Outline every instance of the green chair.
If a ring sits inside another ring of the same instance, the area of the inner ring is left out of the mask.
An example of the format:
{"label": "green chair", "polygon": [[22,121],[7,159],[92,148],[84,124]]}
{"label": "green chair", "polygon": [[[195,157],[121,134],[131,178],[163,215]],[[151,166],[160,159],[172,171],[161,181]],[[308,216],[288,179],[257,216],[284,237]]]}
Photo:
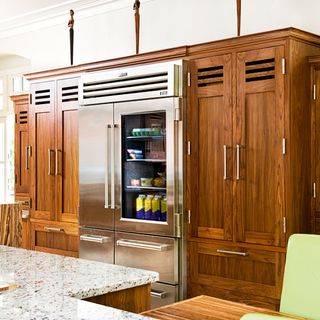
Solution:
{"label": "green chair", "polygon": [[[284,277],[280,306],[280,312],[289,315],[312,319],[320,319],[320,235],[293,234],[289,239],[288,244]],[[283,317],[264,315],[255,313],[245,315],[240,319],[247,320],[288,319]]]}

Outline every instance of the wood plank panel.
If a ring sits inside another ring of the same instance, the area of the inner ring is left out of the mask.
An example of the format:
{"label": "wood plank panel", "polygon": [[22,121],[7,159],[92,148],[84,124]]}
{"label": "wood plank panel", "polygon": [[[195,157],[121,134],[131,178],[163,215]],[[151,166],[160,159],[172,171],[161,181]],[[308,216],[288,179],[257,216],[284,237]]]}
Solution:
{"label": "wood plank panel", "polygon": [[[239,161],[237,162],[239,174],[236,184],[235,218],[234,222],[236,232],[235,236],[237,241],[269,245],[279,245],[284,243],[284,236],[282,232],[282,219],[285,214],[284,201],[284,157],[283,152],[284,124],[284,105],[283,98],[284,82],[281,70],[281,58],[284,54],[284,48],[280,47],[242,52],[237,55],[237,86],[238,90],[237,107],[235,122],[235,140],[239,147]],[[265,80],[258,72],[262,62],[274,60],[275,67],[273,79]],[[247,66],[253,66],[257,69],[257,74],[254,82],[248,75]],[[267,91],[260,86],[260,81],[268,81],[273,84],[273,90]],[[245,91],[250,87],[249,92]]]}
{"label": "wood plank panel", "polygon": [[79,149],[78,126],[78,78],[58,80],[57,86],[58,94],[58,101],[56,118],[57,146],[55,151],[57,168],[56,171],[56,197],[57,217],[59,221],[78,223],[79,191]]}
{"label": "wood plank panel", "polygon": [[205,296],[199,296],[192,299],[190,299],[149,311],[142,313],[144,316],[148,316],[160,320],[196,320],[200,319],[213,320],[239,320],[244,314],[251,313],[260,313],[268,315],[280,316],[284,316],[291,319],[304,319],[301,318],[283,314],[267,309],[249,306],[247,305]]}
{"label": "wood plank panel", "polygon": [[[192,168],[192,172],[188,176],[188,185],[193,225],[193,235],[207,238],[232,240],[232,172],[233,168],[232,137],[232,114],[231,91],[231,55],[226,55],[197,60],[194,65],[192,74],[194,93],[193,102],[188,113],[193,123],[190,136],[192,148],[191,160],[189,164]],[[216,76],[219,76],[219,82],[216,82]]]}
{"label": "wood plank panel", "polygon": [[150,309],[151,305],[151,294],[150,296],[151,289],[151,285],[149,284],[144,285],[126,289],[113,292],[103,295],[88,298],[84,300],[95,303],[116,308],[135,313],[140,313]]}

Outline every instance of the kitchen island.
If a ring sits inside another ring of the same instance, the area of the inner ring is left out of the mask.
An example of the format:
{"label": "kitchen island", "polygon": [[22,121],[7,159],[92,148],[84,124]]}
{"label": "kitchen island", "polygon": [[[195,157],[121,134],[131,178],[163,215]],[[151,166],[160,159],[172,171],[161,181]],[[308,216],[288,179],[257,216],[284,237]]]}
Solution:
{"label": "kitchen island", "polygon": [[[8,247],[0,245],[0,277],[9,282],[13,281],[17,288],[0,294],[0,320],[70,320],[133,319],[150,319],[143,316],[82,300],[89,299],[93,301],[108,301],[108,295],[126,293],[128,289],[129,294],[125,294],[123,299],[116,298],[124,302],[123,310],[128,302],[125,298],[137,299],[133,290],[138,288],[138,302],[143,304],[144,300],[148,302],[150,298],[150,284],[158,280],[158,274],[154,272],[85,260]],[[136,300],[131,302],[135,304]]]}

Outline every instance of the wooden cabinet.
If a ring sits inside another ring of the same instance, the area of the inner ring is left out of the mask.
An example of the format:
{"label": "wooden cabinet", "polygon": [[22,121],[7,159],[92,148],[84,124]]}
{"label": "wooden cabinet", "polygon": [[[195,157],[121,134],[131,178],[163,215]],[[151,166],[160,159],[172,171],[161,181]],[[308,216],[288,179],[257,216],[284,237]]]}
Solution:
{"label": "wooden cabinet", "polygon": [[312,188],[312,215],[311,213],[312,229],[313,233],[320,234],[320,199],[319,195],[320,177],[320,110],[320,67],[320,56],[310,58],[311,66],[311,104],[312,120],[311,118],[312,132],[311,144],[312,166],[311,178]]}
{"label": "wooden cabinet", "polygon": [[14,171],[15,179],[15,201],[21,201],[21,209],[23,210],[22,227],[21,233],[22,239],[21,248],[30,249],[30,222],[29,218],[30,206],[30,159],[32,151],[29,141],[29,122],[30,118],[29,107],[29,94],[21,94],[19,95],[11,96],[14,106],[15,120],[15,136],[14,155],[15,173]]}
{"label": "wooden cabinet", "polygon": [[307,107],[310,92],[305,83],[309,82],[308,56],[319,53],[318,46],[303,40],[280,37],[275,32],[272,40],[261,36],[255,41],[249,37],[223,41],[210,49],[204,45],[196,58],[191,61],[191,85],[189,92],[191,98],[187,112],[189,153],[187,157],[187,209],[190,215],[188,253],[188,296],[205,294],[270,308],[277,308],[280,297],[287,239],[294,232],[310,232],[310,220],[308,214],[310,210],[310,124],[311,114]]}
{"label": "wooden cabinet", "polygon": [[14,105],[15,121],[15,150],[14,148],[15,156],[15,195],[20,196],[29,197],[30,173],[30,159],[31,151],[29,143],[29,95],[27,94],[12,96],[11,99]]}
{"label": "wooden cabinet", "polygon": [[[33,249],[51,252],[57,251],[66,255],[76,256],[78,243],[77,232],[79,195],[78,160],[78,78],[70,78],[31,83],[30,135],[31,145],[33,151],[31,159],[31,195],[33,202],[31,213],[32,222],[31,233],[32,239],[31,244]],[[67,231],[71,229],[72,233]]]}

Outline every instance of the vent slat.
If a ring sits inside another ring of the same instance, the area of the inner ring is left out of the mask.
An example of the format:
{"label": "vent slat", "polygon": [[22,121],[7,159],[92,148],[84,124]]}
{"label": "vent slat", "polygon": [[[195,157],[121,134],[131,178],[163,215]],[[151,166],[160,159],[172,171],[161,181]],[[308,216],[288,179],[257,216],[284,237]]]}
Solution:
{"label": "vent slat", "polygon": [[135,93],[139,93],[155,91],[163,90],[167,90],[167,86],[165,87],[158,87],[146,89],[142,89],[133,91],[117,91],[119,92],[113,91],[113,92],[111,91],[107,93],[102,93],[96,94],[98,93],[84,94],[83,97],[84,99],[93,98],[103,97],[107,97],[121,95],[127,95]]}
{"label": "vent slat", "polygon": [[219,85],[223,83],[224,79],[224,67],[221,65],[217,66],[215,66],[203,68],[199,68],[197,73],[198,83],[198,87],[202,87]]}
{"label": "vent slat", "polygon": [[[259,69],[262,68],[274,68],[275,64],[274,62],[269,62],[271,63],[266,63],[260,64],[258,65]],[[257,69],[257,65],[250,65],[246,66],[246,71],[253,70]]]}
{"label": "vent slat", "polygon": [[220,78],[203,79],[198,81],[198,84],[204,84],[219,83],[223,82],[223,77],[218,77]]}
{"label": "vent slat", "polygon": [[129,88],[123,87],[120,89],[113,89],[115,90],[110,89],[93,91],[88,92],[84,91],[83,97],[86,98],[99,97],[103,97],[116,95],[123,94],[128,94],[141,92],[145,92],[159,90],[167,90],[167,85],[162,84],[156,85],[153,84],[149,85],[145,85],[142,87],[138,86],[131,87]]}
{"label": "vent slat", "polygon": [[274,71],[264,71],[262,72],[257,72],[250,74],[248,74],[246,75],[246,79],[248,79],[260,77],[270,76],[274,76]]}
{"label": "vent slat", "polygon": [[274,58],[270,58],[268,59],[257,60],[251,61],[247,61],[245,64],[245,81],[247,82],[251,82],[265,80],[271,80],[275,78],[275,60]]}

